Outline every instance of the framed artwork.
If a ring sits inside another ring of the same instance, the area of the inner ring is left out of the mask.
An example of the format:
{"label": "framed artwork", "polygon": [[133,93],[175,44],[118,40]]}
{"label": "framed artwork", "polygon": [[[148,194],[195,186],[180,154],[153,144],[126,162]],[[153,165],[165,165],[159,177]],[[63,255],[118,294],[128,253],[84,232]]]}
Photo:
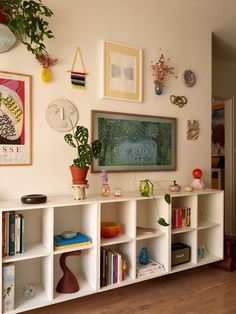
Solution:
{"label": "framed artwork", "polygon": [[121,100],[138,102],[142,102],[142,50],[137,48],[130,47],[115,43],[109,42],[103,42],[103,97]]}
{"label": "framed artwork", "polygon": [[32,165],[31,132],[31,76],[24,74],[5,72],[0,71],[0,166],[10,166]]}
{"label": "framed artwork", "polygon": [[110,172],[127,171],[161,171],[176,170],[176,118],[141,115],[92,110],[92,130],[91,134],[93,139],[99,139],[102,143],[102,150],[99,158],[93,161],[92,171],[97,172],[103,170]]}

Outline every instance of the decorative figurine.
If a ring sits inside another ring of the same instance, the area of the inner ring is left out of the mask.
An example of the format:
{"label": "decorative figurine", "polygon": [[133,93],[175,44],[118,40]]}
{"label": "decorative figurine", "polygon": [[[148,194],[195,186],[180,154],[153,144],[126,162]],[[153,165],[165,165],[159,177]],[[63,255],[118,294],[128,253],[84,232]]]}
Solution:
{"label": "decorative figurine", "polygon": [[175,180],[174,180],[172,185],[169,186],[169,191],[172,192],[179,192],[181,190],[181,186],[177,184]]}
{"label": "decorative figurine", "polygon": [[200,190],[205,189],[205,186],[202,180],[201,181],[202,173],[201,169],[194,169],[192,172],[192,174],[194,178],[194,179],[191,184],[191,187],[196,190]]}
{"label": "decorative figurine", "polygon": [[99,177],[100,177],[100,180],[102,184],[101,192],[102,196],[108,196],[110,193],[110,188],[108,182],[108,178],[107,174],[105,170],[101,170]]}

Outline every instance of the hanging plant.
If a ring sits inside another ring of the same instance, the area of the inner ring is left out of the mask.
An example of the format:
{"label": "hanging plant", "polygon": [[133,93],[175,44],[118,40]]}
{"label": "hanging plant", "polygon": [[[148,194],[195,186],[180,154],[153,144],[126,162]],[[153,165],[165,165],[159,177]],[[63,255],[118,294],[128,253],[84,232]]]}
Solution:
{"label": "hanging plant", "polygon": [[2,8],[2,12],[6,15],[6,23],[10,29],[15,35],[26,47],[28,51],[32,53],[42,66],[44,73],[46,68],[47,75],[43,75],[42,78],[45,82],[49,81],[51,77],[49,68],[57,62],[57,60],[50,57],[47,51],[46,47],[44,43],[45,38],[49,39],[54,38],[52,31],[48,27],[48,23],[47,18],[49,18],[54,14],[49,8],[42,4],[41,0],[36,1],[32,0],[0,0],[0,4]]}

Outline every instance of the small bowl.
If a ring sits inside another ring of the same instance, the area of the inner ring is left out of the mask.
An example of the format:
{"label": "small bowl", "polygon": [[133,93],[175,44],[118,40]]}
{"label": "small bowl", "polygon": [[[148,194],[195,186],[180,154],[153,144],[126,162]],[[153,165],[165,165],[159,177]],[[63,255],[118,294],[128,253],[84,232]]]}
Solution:
{"label": "small bowl", "polygon": [[101,225],[101,236],[104,238],[111,238],[115,237],[120,234],[121,230],[121,226],[120,223],[116,222],[102,222]]}

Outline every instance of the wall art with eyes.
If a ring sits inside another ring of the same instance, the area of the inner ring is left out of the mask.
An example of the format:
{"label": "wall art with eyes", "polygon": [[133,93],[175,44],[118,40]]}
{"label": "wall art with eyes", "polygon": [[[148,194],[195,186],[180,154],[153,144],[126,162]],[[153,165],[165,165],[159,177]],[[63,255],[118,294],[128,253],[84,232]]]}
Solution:
{"label": "wall art with eyes", "polygon": [[70,130],[74,127],[75,127],[78,121],[78,113],[77,109],[73,103],[68,100],[64,99],[56,99],[49,104],[46,110],[46,119],[50,127],[56,131],[61,132],[66,132]]}

